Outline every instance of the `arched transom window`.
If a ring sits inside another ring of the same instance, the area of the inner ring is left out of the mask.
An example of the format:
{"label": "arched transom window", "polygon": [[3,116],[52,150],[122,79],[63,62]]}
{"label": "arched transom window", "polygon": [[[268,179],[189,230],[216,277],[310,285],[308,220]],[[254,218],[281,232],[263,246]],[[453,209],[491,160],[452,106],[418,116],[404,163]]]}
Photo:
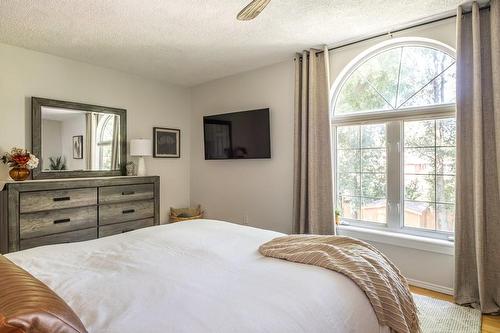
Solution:
{"label": "arched transom window", "polygon": [[336,208],[343,222],[355,225],[445,239],[451,237],[454,229],[455,191],[455,54],[452,48],[433,40],[418,38],[401,38],[382,43],[364,52],[351,61],[338,76],[332,88],[331,99],[335,165]]}
{"label": "arched transom window", "polygon": [[335,95],[334,106],[335,115],[343,115],[361,112],[390,111],[419,107],[455,103],[455,62],[453,50],[443,44],[421,39],[407,40],[403,40],[382,45],[364,54],[355,60],[340,76],[341,80],[337,84],[338,88]]}

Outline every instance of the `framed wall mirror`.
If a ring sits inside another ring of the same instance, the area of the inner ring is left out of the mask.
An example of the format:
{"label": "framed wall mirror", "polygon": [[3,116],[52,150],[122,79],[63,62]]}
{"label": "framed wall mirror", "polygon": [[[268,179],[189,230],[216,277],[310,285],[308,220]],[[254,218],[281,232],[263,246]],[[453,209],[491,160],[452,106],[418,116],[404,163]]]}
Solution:
{"label": "framed wall mirror", "polygon": [[86,104],[32,97],[32,153],[40,158],[39,166],[33,170],[33,179],[75,178],[90,177],[116,176],[123,175],[127,156],[126,110]]}

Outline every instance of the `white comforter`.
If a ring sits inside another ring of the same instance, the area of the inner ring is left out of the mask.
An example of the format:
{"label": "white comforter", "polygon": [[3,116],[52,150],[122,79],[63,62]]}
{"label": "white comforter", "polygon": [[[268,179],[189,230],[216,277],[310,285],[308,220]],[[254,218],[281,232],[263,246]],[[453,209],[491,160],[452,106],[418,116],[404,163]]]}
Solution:
{"label": "white comforter", "polygon": [[358,332],[363,333],[388,332],[387,328],[380,327],[368,299],[351,280],[340,274],[321,268],[264,257],[258,253],[258,247],[265,242],[283,234],[212,220],[196,221],[151,227],[120,235],[78,243],[47,246],[9,254],[8,258],[47,284],[72,307],[91,333],[240,332]]}

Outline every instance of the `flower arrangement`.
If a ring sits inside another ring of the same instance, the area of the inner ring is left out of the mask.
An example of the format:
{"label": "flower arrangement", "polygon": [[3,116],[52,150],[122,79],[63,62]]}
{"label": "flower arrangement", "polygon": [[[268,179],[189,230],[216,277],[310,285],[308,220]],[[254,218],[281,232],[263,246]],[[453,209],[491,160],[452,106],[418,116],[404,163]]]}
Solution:
{"label": "flower arrangement", "polygon": [[0,159],[3,163],[8,165],[11,169],[9,175],[15,180],[24,180],[28,178],[30,174],[29,170],[34,169],[38,166],[39,162],[38,158],[25,149],[19,148],[12,148],[10,152],[3,154]]}
{"label": "flower arrangement", "polygon": [[38,158],[25,149],[17,148],[12,148],[10,152],[4,154],[1,158],[2,162],[12,168],[17,167],[24,167],[31,170],[37,167],[39,162]]}

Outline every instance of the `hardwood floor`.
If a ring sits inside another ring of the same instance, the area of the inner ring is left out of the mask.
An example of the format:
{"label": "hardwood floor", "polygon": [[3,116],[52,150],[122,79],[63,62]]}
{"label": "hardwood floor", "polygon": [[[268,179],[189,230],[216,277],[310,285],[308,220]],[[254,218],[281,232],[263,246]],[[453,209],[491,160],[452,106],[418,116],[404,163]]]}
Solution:
{"label": "hardwood floor", "polygon": [[[482,315],[482,333],[500,333],[500,316]],[[413,286],[410,286],[411,291],[418,294],[446,301],[453,302],[453,298],[452,296]]]}

